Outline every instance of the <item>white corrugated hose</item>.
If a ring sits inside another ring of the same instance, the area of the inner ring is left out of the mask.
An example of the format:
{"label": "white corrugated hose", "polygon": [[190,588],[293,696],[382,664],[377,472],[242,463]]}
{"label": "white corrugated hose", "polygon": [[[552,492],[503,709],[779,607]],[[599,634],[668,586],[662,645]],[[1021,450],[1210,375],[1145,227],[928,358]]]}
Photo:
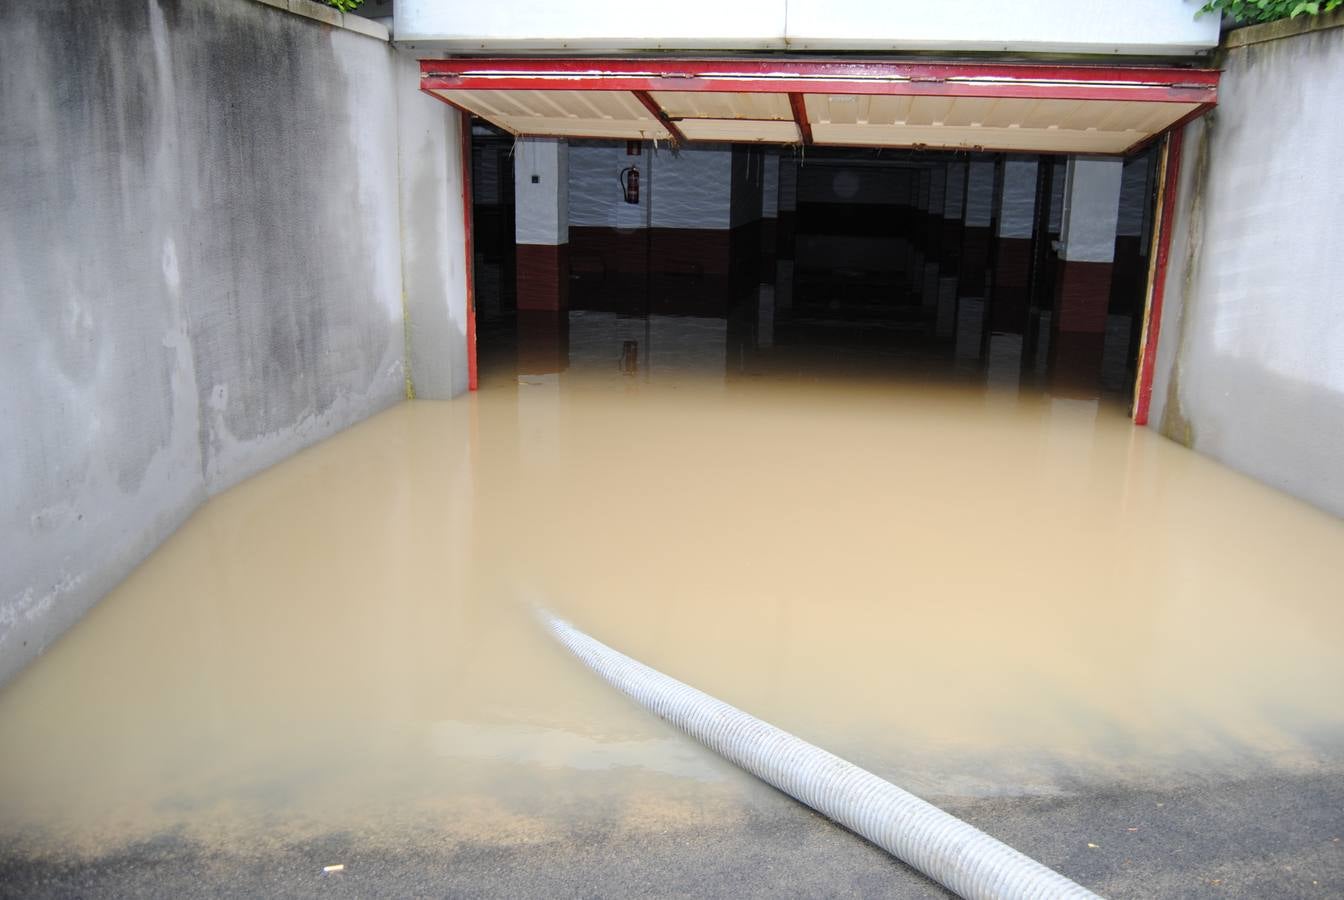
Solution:
{"label": "white corrugated hose", "polygon": [[550,634],[610,684],[733,763],[862,836],[967,900],[1018,898],[1097,898],[1096,894],[968,824],[859,767],[618,652],[543,609],[537,612]]}

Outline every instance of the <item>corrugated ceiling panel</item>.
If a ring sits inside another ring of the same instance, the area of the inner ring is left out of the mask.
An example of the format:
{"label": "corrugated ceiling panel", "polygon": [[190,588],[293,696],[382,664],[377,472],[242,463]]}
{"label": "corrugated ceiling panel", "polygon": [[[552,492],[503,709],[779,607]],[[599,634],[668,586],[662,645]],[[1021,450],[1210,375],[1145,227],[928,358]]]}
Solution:
{"label": "corrugated ceiling panel", "polygon": [[804,101],[816,144],[932,147],[1087,153],[1119,153],[1197,108],[1195,104],[1095,101],[881,96],[808,94]]}
{"label": "corrugated ceiling panel", "polygon": [[651,96],[672,119],[689,118],[775,120],[793,120],[789,99],[785,94],[689,92],[652,92]]}
{"label": "corrugated ceiling panel", "polygon": [[[814,140],[818,144],[1091,153],[1120,153],[1197,108],[1195,103],[1088,100],[839,94],[807,94],[804,101]],[[438,91],[442,96],[512,132],[520,135],[670,140],[669,130],[631,92],[588,90],[479,90],[475,91]],[[798,143],[802,136],[793,121],[787,93],[657,92],[651,95],[689,141],[722,141]]]}
{"label": "corrugated ceiling panel", "polygon": [[1018,128],[993,129],[971,126],[897,126],[824,124],[812,126],[814,141],[817,145],[896,147],[923,147],[933,149],[980,149],[991,151],[1100,153],[1119,153],[1139,138],[1099,132],[1077,132],[1057,130],[1030,130]]}
{"label": "corrugated ceiling panel", "polygon": [[596,137],[668,140],[670,133],[631,93],[624,91],[435,91],[442,97],[516,134],[541,136]]}
{"label": "corrugated ceiling panel", "polygon": [[779,143],[784,144],[799,143],[801,139],[797,126],[791,121],[748,121],[733,119],[685,119],[677,123],[683,134],[690,140]]}

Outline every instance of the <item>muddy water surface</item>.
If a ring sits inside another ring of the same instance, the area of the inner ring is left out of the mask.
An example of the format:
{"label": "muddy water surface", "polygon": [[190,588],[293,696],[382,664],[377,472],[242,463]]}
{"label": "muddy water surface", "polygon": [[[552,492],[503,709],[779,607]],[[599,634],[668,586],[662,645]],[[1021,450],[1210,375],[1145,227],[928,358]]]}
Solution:
{"label": "muddy water surface", "polygon": [[612,646],[929,796],[1050,795],[1098,784],[1144,788],[1310,768],[1344,749],[1344,606],[1339,579],[1344,524],[1129,423],[1121,407],[982,383],[860,371],[732,373],[723,346],[691,326],[684,355],[647,346],[632,374],[615,331],[575,334],[569,367],[560,374],[496,372],[470,400],[401,404],[213,499],[43,658],[0,692],[0,842],[33,850],[95,853],[167,833],[235,845],[343,831],[372,842],[533,841],[596,823],[650,833],[732,820],[761,803],[768,792],[622,698],[545,639],[527,609],[540,600]]}

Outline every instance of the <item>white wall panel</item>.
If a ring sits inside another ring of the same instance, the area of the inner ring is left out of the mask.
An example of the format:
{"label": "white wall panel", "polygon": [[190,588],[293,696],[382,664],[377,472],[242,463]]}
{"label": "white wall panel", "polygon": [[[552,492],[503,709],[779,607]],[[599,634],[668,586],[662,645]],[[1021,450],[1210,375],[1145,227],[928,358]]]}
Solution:
{"label": "white wall panel", "polygon": [[[732,153],[729,147],[684,148],[676,156],[664,147],[653,157],[647,147],[640,156],[627,156],[624,144],[579,143],[570,147],[569,170],[569,223],[575,226],[633,228],[647,227],[650,203],[653,227],[723,229],[730,228]],[[636,163],[641,172],[641,195],[639,205],[625,203],[617,177],[622,169]]]}
{"label": "white wall panel", "polygon": [[1099,262],[1113,262],[1123,163],[1119,160],[1087,159],[1071,159],[1067,165],[1062,230],[1062,258],[1072,261]]}
{"label": "white wall panel", "polygon": [[585,0],[579,3],[557,3],[552,0],[497,0],[485,3],[470,3],[459,0],[398,0],[394,9],[394,32],[400,45],[432,46],[471,52],[542,48],[575,50],[592,49],[755,49],[783,47],[786,0],[681,0],[677,3],[632,4],[621,0]]}
{"label": "white wall panel", "polygon": [[1219,38],[1219,17],[1215,14],[1196,15],[1200,0],[1127,0],[1123,3],[1079,3],[1074,0],[1022,0],[968,4],[914,0],[789,0],[787,33],[790,49],[945,49],[991,51],[1062,51],[1118,54],[1123,53],[1186,54],[1215,47]]}
{"label": "white wall panel", "polygon": [[1003,198],[999,228],[999,236],[1009,238],[1031,238],[1034,222],[1037,163],[1035,159],[1009,159],[1005,162]]}
{"label": "white wall panel", "polygon": [[514,152],[515,204],[515,241],[520,244],[556,245],[568,242],[568,148],[565,142],[552,139],[518,140]]}
{"label": "white wall panel", "polygon": [[708,0],[683,0],[675,4],[631,4],[617,0],[593,0],[565,5],[544,0],[497,0],[491,3],[465,3],[460,0],[396,0],[393,32],[400,45],[476,53],[544,49],[575,51],[629,49],[833,49],[896,50],[1063,51],[1108,54],[1187,54],[1217,46],[1220,19],[1214,14],[1196,15],[1200,0],[1128,0],[1124,3],[1080,4],[1073,0],[1022,0],[968,5],[914,0]]}

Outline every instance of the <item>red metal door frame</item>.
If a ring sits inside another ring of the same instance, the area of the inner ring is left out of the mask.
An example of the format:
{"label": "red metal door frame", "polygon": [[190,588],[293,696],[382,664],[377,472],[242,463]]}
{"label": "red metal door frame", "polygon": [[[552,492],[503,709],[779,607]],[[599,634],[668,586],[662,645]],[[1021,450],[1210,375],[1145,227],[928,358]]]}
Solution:
{"label": "red metal door frame", "polygon": [[471,115],[465,111],[459,110],[462,169],[462,198],[463,202],[466,304],[466,335],[469,391],[477,391],[478,385],[476,326],[476,316],[474,290],[473,207],[472,170],[472,136]]}
{"label": "red metal door frame", "polygon": [[1142,332],[1133,416],[1136,425],[1148,425],[1157,349],[1160,332],[1173,223],[1178,190],[1184,127],[1176,127],[1167,134],[1164,150],[1159,187],[1157,226],[1154,231],[1150,261],[1147,295],[1144,314],[1145,324]]}
{"label": "red metal door frame", "polygon": [[[421,61],[421,89],[451,105],[457,105],[437,91],[610,91],[631,93],[675,138],[682,139],[676,120],[658,105],[650,92],[773,93],[788,95],[794,120],[805,143],[812,142],[802,95],[812,93],[1088,101],[1126,101],[1196,104],[1195,108],[1171,127],[1178,127],[1216,106],[1220,71],[1204,69],[1110,66],[818,60],[706,59],[466,57]],[[1122,152],[1130,154],[1155,138],[1145,136]]]}
{"label": "red metal door frame", "polygon": [[[470,390],[477,390],[474,292],[471,251],[471,114],[436,91],[629,91],[674,136],[681,137],[676,123],[649,94],[656,91],[687,92],[775,93],[788,95],[795,122],[805,143],[810,143],[810,131],[802,98],[806,93],[1114,101],[1196,104],[1193,110],[1168,127],[1163,180],[1162,211],[1154,271],[1150,273],[1147,321],[1143,334],[1134,421],[1146,424],[1160,320],[1182,126],[1217,104],[1218,70],[1152,67],[821,60],[625,58],[466,58],[421,60],[421,89],[459,109],[462,117],[463,197],[466,234],[467,335]],[[1144,137],[1124,152],[1131,153],[1156,138]]]}

